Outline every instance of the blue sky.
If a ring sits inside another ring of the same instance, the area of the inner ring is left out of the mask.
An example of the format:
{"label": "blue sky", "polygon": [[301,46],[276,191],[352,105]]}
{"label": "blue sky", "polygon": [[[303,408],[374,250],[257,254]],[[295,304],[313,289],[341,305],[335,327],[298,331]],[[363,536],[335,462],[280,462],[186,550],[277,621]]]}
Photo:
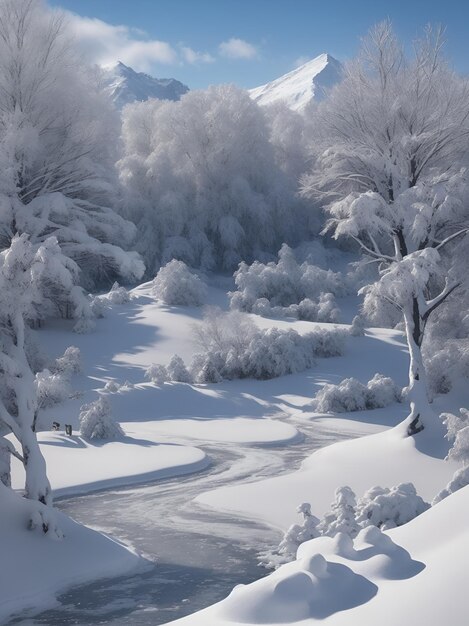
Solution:
{"label": "blue sky", "polygon": [[469,45],[468,41],[469,3],[453,0],[440,1],[428,0],[364,0],[358,1],[332,0],[49,0],[50,5],[59,6],[73,13],[72,23],[88,57],[103,64],[120,59],[138,70],[146,71],[158,77],[175,77],[193,88],[202,88],[214,83],[233,82],[243,87],[257,86],[291,70],[297,64],[327,51],[341,61],[356,54],[360,39],[373,24],[387,17],[391,18],[400,37],[409,44],[427,23],[446,25],[447,53],[457,71],[469,73]]}

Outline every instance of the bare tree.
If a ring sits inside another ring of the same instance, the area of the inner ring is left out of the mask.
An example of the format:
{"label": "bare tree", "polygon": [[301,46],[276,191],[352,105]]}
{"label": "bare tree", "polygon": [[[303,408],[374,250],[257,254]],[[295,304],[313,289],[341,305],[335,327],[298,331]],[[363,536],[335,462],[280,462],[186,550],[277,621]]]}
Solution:
{"label": "bare tree", "polygon": [[425,329],[430,316],[460,286],[462,278],[448,260],[448,254],[465,236],[469,222],[467,211],[461,201],[464,192],[469,128],[469,85],[450,70],[442,58],[442,32],[427,29],[423,40],[416,43],[412,60],[406,57],[388,21],[372,29],[357,60],[347,67],[344,80],[333,92],[329,100],[319,107],[314,121],[317,132],[318,150],[313,171],[303,179],[303,194],[322,200],[330,216],[326,229],[332,231],[335,238],[346,236],[356,241],[367,261],[379,263],[380,279],[365,290],[365,310],[372,314],[380,301],[388,302],[402,314],[410,356],[408,397],[412,411],[406,421],[408,434],[413,434],[424,428],[427,416],[431,415],[421,350]]}

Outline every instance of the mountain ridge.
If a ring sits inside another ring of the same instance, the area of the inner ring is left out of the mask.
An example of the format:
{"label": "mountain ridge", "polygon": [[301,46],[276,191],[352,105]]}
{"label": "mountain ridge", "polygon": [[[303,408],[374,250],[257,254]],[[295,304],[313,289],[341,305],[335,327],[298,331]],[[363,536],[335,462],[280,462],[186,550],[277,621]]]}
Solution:
{"label": "mountain ridge", "polygon": [[175,101],[180,99],[180,97],[189,91],[189,88],[181,82],[173,78],[156,78],[143,72],[137,72],[120,61],[113,65],[100,69],[105,90],[117,108],[121,109],[127,104],[138,101],[145,101],[151,98],[163,99]]}
{"label": "mountain ridge", "polygon": [[323,53],[291,71],[263,85],[249,90],[250,97],[260,105],[267,105],[282,101],[290,108],[302,112],[311,101],[319,101],[325,97],[326,91],[340,81],[343,69],[342,64],[328,53]]}

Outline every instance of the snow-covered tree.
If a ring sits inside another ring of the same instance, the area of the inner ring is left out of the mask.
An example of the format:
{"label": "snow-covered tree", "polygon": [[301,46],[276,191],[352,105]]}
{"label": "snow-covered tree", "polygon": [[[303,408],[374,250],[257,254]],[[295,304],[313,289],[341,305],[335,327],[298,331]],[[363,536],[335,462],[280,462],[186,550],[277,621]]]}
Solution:
{"label": "snow-covered tree", "polygon": [[276,163],[273,147],[269,142],[269,130],[263,112],[245,91],[230,85],[220,85],[201,91],[190,91],[177,102],[151,100],[127,106],[123,113],[124,158],[118,164],[122,182],[128,194],[126,216],[137,224],[139,230],[138,249],[144,256],[150,276],[161,265],[176,257],[191,266],[206,269],[217,267],[232,269],[243,259],[249,261],[257,258],[261,251],[274,251],[284,241],[290,241],[293,235],[305,235],[304,220],[297,219],[296,200],[286,180],[287,176]]}
{"label": "snow-covered tree", "polygon": [[25,321],[34,316],[35,309],[43,302],[43,294],[38,286],[36,275],[41,273],[43,258],[40,251],[35,249],[26,236],[22,235],[13,239],[10,248],[0,254],[0,425],[10,431],[17,439],[21,452],[17,454],[25,467],[25,497],[32,501],[30,527],[42,527],[43,531],[57,537],[61,536],[52,506],[52,494],[46,471],[46,465],[38,444],[35,431],[38,412],[38,402],[34,374],[29,363],[26,346],[28,329]]}
{"label": "snow-covered tree", "polygon": [[432,506],[433,506],[453,493],[469,485],[469,463],[460,468],[456,471],[449,482],[435,497],[432,502]]}
{"label": "snow-covered tree", "polygon": [[337,489],[335,493],[335,498],[330,510],[316,527],[320,534],[333,537],[339,533],[344,533],[353,538],[357,535],[360,529],[355,519],[356,513],[356,496],[349,486],[344,486]]}
{"label": "snow-covered tree", "polygon": [[441,417],[447,428],[447,438],[452,442],[452,446],[447,457],[452,460],[460,461],[465,465],[469,465],[469,410],[461,408],[458,415],[450,413],[444,413]]}
{"label": "snow-covered tree", "polygon": [[187,368],[183,360],[179,355],[175,354],[171,359],[167,367],[168,376],[171,381],[177,382],[192,383],[192,377]]}
{"label": "snow-covered tree", "polygon": [[117,116],[105,95],[99,91],[96,80],[73,50],[72,39],[63,15],[49,9],[39,0],[1,0],[0,9],[0,248],[7,248],[15,234],[28,233],[33,243],[39,244],[52,235],[56,235],[64,254],[74,260],[81,270],[80,281],[88,287],[108,282],[116,275],[130,281],[143,275],[143,265],[136,252],[126,253],[122,249],[130,244],[135,234],[133,226],[110,209],[119,126]]}
{"label": "snow-covered tree", "polygon": [[314,516],[311,512],[311,505],[308,503],[302,503],[297,508],[297,513],[301,514],[303,519],[301,524],[293,524],[288,528],[278,546],[275,550],[267,552],[261,555],[262,559],[261,564],[269,568],[279,567],[282,564],[294,560],[299,546],[305,542],[320,536],[318,529],[319,519]]}
{"label": "snow-covered tree", "polygon": [[407,432],[412,435],[422,429],[426,420],[437,422],[429,405],[421,347],[429,318],[455,291],[463,279],[458,263],[463,254],[450,254],[455,246],[462,246],[469,221],[465,203],[461,202],[466,184],[464,171],[469,133],[468,82],[454,75],[441,56],[441,34],[427,31],[425,39],[415,45],[415,58],[407,59],[388,22],[372,29],[357,61],[348,66],[344,81],[332,91],[331,97],[319,107],[316,118],[318,149],[313,170],[303,181],[303,193],[326,203],[330,219],[326,228],[336,238],[349,237],[358,244],[367,260],[379,263],[381,278],[365,290],[364,310],[371,317],[381,302],[389,303],[398,310],[404,322],[410,357],[408,397],[412,411],[406,421]]}
{"label": "snow-covered tree", "polygon": [[161,385],[165,382],[169,381],[170,379],[167,369],[164,365],[158,364],[152,364],[145,370],[145,378],[150,381],[157,385]]}
{"label": "snow-covered tree", "polygon": [[79,416],[80,430],[80,434],[87,439],[94,439],[105,440],[118,438],[124,435],[120,426],[113,418],[111,412],[111,406],[108,400],[104,397],[100,397],[97,401],[81,406]]}

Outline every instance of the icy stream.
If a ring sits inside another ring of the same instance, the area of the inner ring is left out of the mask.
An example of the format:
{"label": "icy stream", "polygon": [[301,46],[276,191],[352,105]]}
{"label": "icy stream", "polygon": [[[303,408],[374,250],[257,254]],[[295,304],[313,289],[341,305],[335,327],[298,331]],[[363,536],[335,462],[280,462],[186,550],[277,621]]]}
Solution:
{"label": "icy stream", "polygon": [[199,494],[218,487],[294,471],[303,459],[315,449],[344,438],[337,433],[321,430],[309,423],[302,423],[300,427],[304,437],[301,442],[280,447],[242,446],[238,444],[199,444],[212,458],[212,466],[204,472],[137,487],[106,491],[60,501],[57,507],[80,522],[107,533],[131,545],[148,559],[149,565],[142,571],[133,575],[105,580],[74,588],[59,596],[57,606],[37,615],[19,616],[8,623],[22,626],[53,625],[131,624],[135,626],[163,624],[205,607],[224,598],[236,584],[250,582],[268,573],[257,565],[257,552],[278,543],[281,534],[259,523],[226,515],[199,507],[191,501]]}

